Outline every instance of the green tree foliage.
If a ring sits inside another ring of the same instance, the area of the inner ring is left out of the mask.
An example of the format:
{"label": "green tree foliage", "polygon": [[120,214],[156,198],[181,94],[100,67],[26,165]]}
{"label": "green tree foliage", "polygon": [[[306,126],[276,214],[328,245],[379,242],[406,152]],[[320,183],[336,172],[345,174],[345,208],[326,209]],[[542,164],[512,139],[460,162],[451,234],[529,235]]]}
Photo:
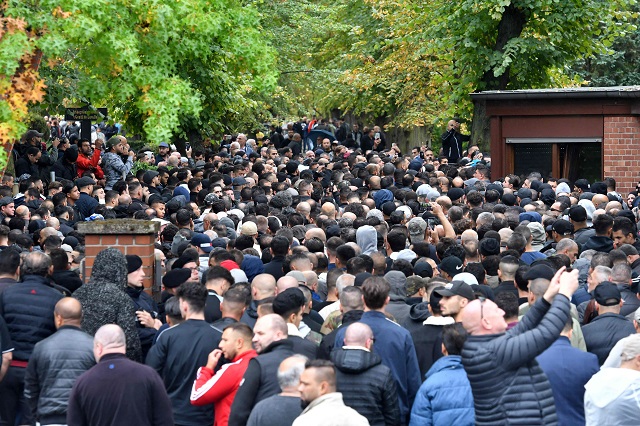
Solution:
{"label": "green tree foliage", "polygon": [[[437,0],[426,2],[415,0],[354,0],[326,6],[332,10],[325,37],[319,39],[311,49],[327,69],[342,70],[336,78],[327,78],[331,88],[323,99],[325,109],[337,108],[358,114],[364,113],[391,118],[391,124],[405,127],[442,123],[453,114],[471,118],[473,107],[468,93],[483,90],[525,89],[576,84],[578,80],[573,80],[567,66],[578,58],[605,52],[612,41],[634,29],[631,23],[634,15],[629,9],[632,0],[506,0],[486,1],[464,0],[456,2]],[[474,123],[480,131],[484,123]]]}
{"label": "green tree foliage", "polygon": [[273,66],[275,53],[261,33],[257,9],[234,0],[116,0],[107,2],[100,0],[9,0],[8,14],[24,19],[38,35],[34,45],[44,54],[43,67],[49,88],[48,109],[82,103],[109,107],[115,117],[128,125],[131,130],[141,132],[150,143],[222,129],[229,113],[255,110],[255,102],[252,98],[275,87],[276,72]]}
{"label": "green tree foliage", "polygon": [[[603,36],[602,43],[611,47],[608,52],[578,59],[572,68],[576,75],[590,85],[595,87],[628,86],[640,84],[640,29],[636,28],[635,30],[627,33],[622,37],[612,40],[608,36]],[[639,8],[636,4],[632,10],[637,14]],[[637,25],[638,18],[634,17],[633,22]]]}

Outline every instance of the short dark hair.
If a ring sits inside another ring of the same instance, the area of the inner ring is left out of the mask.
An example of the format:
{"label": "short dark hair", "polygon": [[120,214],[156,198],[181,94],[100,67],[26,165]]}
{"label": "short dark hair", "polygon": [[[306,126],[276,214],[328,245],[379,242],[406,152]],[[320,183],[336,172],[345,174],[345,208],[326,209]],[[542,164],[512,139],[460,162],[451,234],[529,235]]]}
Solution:
{"label": "short dark hair", "polygon": [[227,281],[231,287],[235,282],[235,281],[230,271],[223,267],[219,266],[211,266],[207,271],[206,275],[205,282],[218,279],[223,279]]}
{"label": "short dark hair", "polygon": [[337,248],[336,253],[337,258],[339,259],[341,263],[346,265],[349,259],[353,258],[356,256],[355,249],[349,245],[344,244]]}
{"label": "short dark hair", "polygon": [[1,251],[0,252],[0,274],[8,274],[15,275],[20,264],[20,255],[18,251],[12,247],[8,247]]}
{"label": "short dark hair", "polygon": [[194,312],[203,312],[205,307],[208,294],[206,287],[198,282],[193,281],[189,281],[179,286],[176,292],[176,296],[187,303]]}
{"label": "short dark hair", "polygon": [[599,214],[593,221],[593,227],[595,230],[597,235],[602,235],[606,233],[614,224],[613,217],[608,214]]}
{"label": "short dark hair", "polygon": [[330,361],[322,359],[308,360],[305,365],[305,369],[315,369],[318,381],[326,381],[332,389],[336,389],[336,370],[334,364]]}
{"label": "short dark hair", "polygon": [[271,242],[270,247],[273,252],[274,256],[282,256],[286,255],[289,250],[289,241],[286,237],[282,236],[275,236]]}
{"label": "short dark hair", "polygon": [[165,315],[171,319],[175,322],[180,321],[184,321],[180,310],[179,301],[177,297],[173,296],[166,301],[164,306],[165,310]]}
{"label": "short dark hair", "polygon": [[370,309],[381,309],[385,304],[390,292],[390,286],[387,280],[383,277],[373,276],[365,280],[362,286],[363,298],[366,306]]}
{"label": "short dark hair", "polygon": [[467,332],[459,321],[458,323],[450,324],[444,326],[442,330],[442,340],[443,344],[449,355],[460,355],[464,344],[466,340],[467,336]]}
{"label": "short dark hair", "polygon": [[54,248],[50,251],[49,255],[51,259],[52,263],[54,267],[54,271],[61,271],[66,270],[69,262],[69,259],[66,251],[60,248]]}
{"label": "short dark hair", "polygon": [[387,236],[387,241],[390,247],[393,252],[398,252],[406,248],[406,242],[407,238],[405,234],[401,232],[397,232],[393,231],[395,232],[390,232]]}
{"label": "short dark hair", "polygon": [[616,217],[613,222],[613,232],[622,231],[623,235],[632,234],[635,238],[637,235],[637,227],[629,218],[625,217]]}
{"label": "short dark hair", "polygon": [[246,340],[251,341],[254,335],[253,331],[248,325],[241,322],[236,322],[226,325],[223,330],[229,329],[236,333],[238,333]]}
{"label": "short dark hair", "polygon": [[519,312],[519,308],[518,299],[514,293],[505,291],[498,293],[495,297],[495,302],[497,306],[505,312],[505,318],[512,318],[517,317]]}

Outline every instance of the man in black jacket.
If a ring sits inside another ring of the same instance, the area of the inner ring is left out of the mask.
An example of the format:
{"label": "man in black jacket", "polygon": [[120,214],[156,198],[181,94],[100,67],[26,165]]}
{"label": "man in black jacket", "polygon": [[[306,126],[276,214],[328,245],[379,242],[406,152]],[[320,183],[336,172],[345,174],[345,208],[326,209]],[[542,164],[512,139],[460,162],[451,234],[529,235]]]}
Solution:
{"label": "man in black jacket", "polygon": [[17,414],[22,413],[22,421],[28,424],[31,418],[30,411],[24,401],[24,380],[26,368],[34,347],[37,343],[53,334],[56,330],[53,318],[53,312],[56,304],[64,295],[55,289],[49,279],[53,269],[49,256],[41,252],[31,252],[25,257],[21,268],[22,282],[7,288],[0,295],[0,312],[6,323],[15,348],[11,365],[4,379],[0,384],[0,418],[10,425],[14,424]]}
{"label": "man in black jacket", "polygon": [[514,424],[557,424],[557,418],[551,385],[534,358],[556,341],[570,315],[570,299],[578,286],[578,271],[574,269],[571,273],[566,273],[564,266],[556,273],[543,297],[538,300],[516,326],[507,331],[507,324],[504,318],[505,313],[489,300],[474,300],[467,305],[462,316],[462,323],[469,334],[461,353],[463,365],[467,373],[473,393],[476,425]]}
{"label": "man in black jacket", "polygon": [[58,331],[51,336],[35,345],[25,375],[25,396],[33,416],[41,425],[58,424],[66,423],[67,404],[73,385],[79,376],[96,364],[93,352],[93,338],[80,329],[81,324],[82,310],[80,303],[74,298],[63,298],[56,304],[54,312],[54,321]]}
{"label": "man in black jacket", "polygon": [[287,324],[288,339],[292,342],[294,352],[305,356],[311,360],[315,359],[317,355],[317,345],[311,341],[304,338],[299,329],[306,302],[303,292],[298,288],[288,288],[277,295],[273,302],[273,311],[284,319]]}
{"label": "man in black jacket", "polygon": [[231,413],[229,419],[229,426],[236,426],[245,425],[254,406],[259,402],[281,391],[277,381],[277,373],[280,363],[285,359],[293,354],[293,343],[287,339],[287,326],[285,322],[279,315],[270,314],[259,318],[255,325],[253,343],[255,348],[259,355],[250,361],[231,408]]}
{"label": "man in black jacket", "polygon": [[204,311],[207,295],[206,288],[197,282],[190,281],[183,284],[178,288],[176,296],[180,302],[180,308],[185,321],[177,326],[164,330],[158,337],[156,342],[147,355],[146,363],[153,368],[162,376],[173,407],[174,421],[175,425],[190,426],[211,425],[214,421],[214,408],[212,404],[204,406],[193,406],[190,402],[191,389],[199,367],[207,364],[209,353],[218,348],[221,337],[221,333],[205,321]]}
{"label": "man in black jacket", "polygon": [[470,141],[470,136],[459,133],[460,127],[459,119],[455,118],[448,122],[447,131],[441,136],[443,155],[447,157],[450,163],[455,163],[462,157],[463,149],[462,143]]}
{"label": "man in black jacket", "polygon": [[72,425],[102,426],[115,425],[160,426],[174,426],[170,401],[161,379],[153,369],[130,360],[125,356],[126,348],[125,334],[120,327],[114,324],[108,324],[97,330],[94,340],[94,354],[98,364],[80,376],[73,387],[69,400],[66,423]]}
{"label": "man in black jacket", "polygon": [[331,355],[331,359],[337,370],[337,391],[342,393],[345,404],[357,411],[367,419],[372,426],[393,426],[401,424],[396,385],[395,380],[389,368],[382,364],[379,356],[372,351],[374,337],[371,328],[365,324],[357,322],[347,327],[344,338],[344,346],[333,351]]}
{"label": "man in black jacket", "polygon": [[156,334],[162,323],[159,318],[159,309],[155,301],[144,290],[143,284],[145,276],[142,259],[136,255],[126,255],[128,272],[126,293],[130,296],[135,306],[136,314],[136,325],[142,348],[142,360],[144,361],[149,350],[155,340]]}
{"label": "man in black jacket", "polygon": [[620,314],[620,310],[622,303],[622,297],[620,291],[616,285],[610,282],[602,282],[593,290],[598,315],[582,328],[585,342],[587,347],[587,351],[593,353],[598,356],[598,360],[600,365],[604,363],[611,350],[619,340],[631,334],[635,334],[635,329],[633,323]]}
{"label": "man in black jacket", "polygon": [[270,246],[270,250],[273,257],[270,263],[265,264],[264,273],[271,275],[277,280],[284,276],[283,265],[285,258],[289,250],[289,240],[283,236],[275,236],[272,240]]}

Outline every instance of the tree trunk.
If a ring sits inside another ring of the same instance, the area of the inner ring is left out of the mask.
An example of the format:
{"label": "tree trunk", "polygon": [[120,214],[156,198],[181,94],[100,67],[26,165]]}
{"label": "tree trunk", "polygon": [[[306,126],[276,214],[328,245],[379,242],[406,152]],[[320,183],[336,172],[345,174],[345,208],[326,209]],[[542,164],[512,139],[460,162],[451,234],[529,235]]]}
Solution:
{"label": "tree trunk", "polygon": [[[498,33],[493,51],[503,52],[509,40],[520,36],[527,21],[527,15],[520,9],[510,4],[505,10],[498,27]],[[490,147],[490,120],[486,113],[486,101],[476,101],[474,104],[474,110],[471,128],[471,143],[478,145],[482,151],[488,151]],[[501,75],[494,75],[493,68],[484,73],[480,90],[503,90],[507,89],[510,79],[510,67],[507,67]]]}
{"label": "tree trunk", "polygon": [[490,120],[486,113],[486,101],[482,100],[474,101],[474,108],[473,117],[471,125],[471,139],[470,143],[473,144],[478,145],[481,151],[486,152],[490,151]]}

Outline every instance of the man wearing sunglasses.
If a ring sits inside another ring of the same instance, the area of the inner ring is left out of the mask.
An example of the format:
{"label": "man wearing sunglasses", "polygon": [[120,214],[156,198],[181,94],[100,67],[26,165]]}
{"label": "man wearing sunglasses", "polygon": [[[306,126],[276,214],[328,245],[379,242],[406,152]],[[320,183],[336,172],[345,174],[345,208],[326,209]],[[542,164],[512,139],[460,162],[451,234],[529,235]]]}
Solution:
{"label": "man wearing sunglasses", "polygon": [[462,352],[462,361],[472,387],[477,425],[500,424],[557,424],[557,416],[551,386],[535,358],[552,344],[559,336],[570,315],[570,300],[578,285],[578,270],[567,273],[564,267],[556,273],[543,297],[537,301],[518,324],[508,331],[503,311],[493,302],[482,298],[470,302],[463,311],[462,322],[469,335]]}

